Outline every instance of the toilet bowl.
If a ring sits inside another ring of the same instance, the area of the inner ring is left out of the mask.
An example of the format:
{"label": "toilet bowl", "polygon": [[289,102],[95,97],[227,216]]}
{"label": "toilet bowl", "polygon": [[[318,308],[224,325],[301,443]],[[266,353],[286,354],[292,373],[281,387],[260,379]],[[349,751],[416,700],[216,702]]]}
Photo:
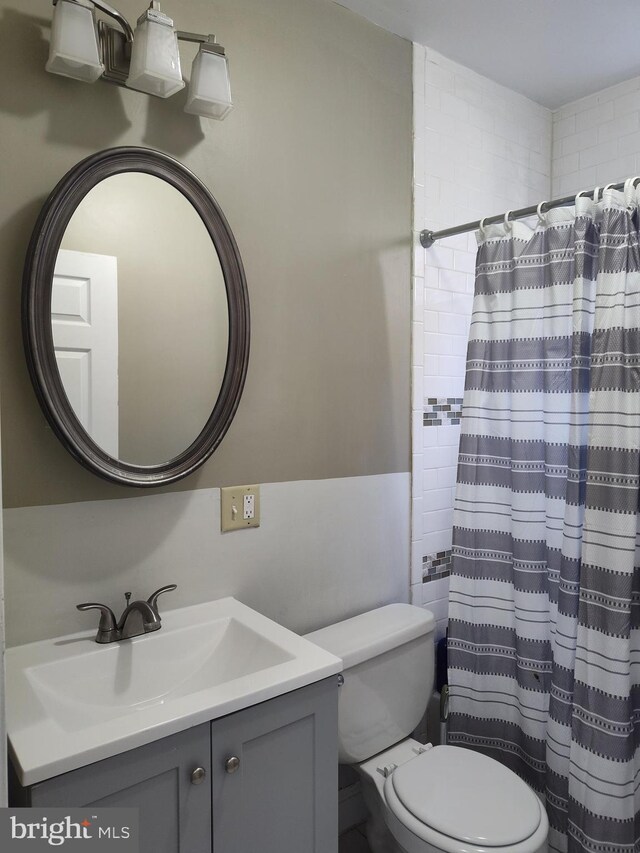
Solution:
{"label": "toilet bowl", "polygon": [[548,819],[543,805],[531,788],[507,767],[480,753],[460,747],[423,745],[409,736],[423,716],[434,683],[434,620],[430,611],[406,604],[392,604],[310,633],[306,638],[343,659],[344,670],[338,712],[340,762],[352,765],[360,776],[365,804],[368,811],[367,834],[372,853],[544,853],[547,849]]}

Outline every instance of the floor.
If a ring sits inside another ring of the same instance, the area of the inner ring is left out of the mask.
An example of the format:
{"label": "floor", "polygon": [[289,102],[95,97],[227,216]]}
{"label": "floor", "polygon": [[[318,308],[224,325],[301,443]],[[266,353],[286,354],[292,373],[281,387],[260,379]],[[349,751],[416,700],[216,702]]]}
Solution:
{"label": "floor", "polygon": [[364,825],[363,825],[350,830],[339,837],[339,853],[371,853],[369,846],[364,833]]}

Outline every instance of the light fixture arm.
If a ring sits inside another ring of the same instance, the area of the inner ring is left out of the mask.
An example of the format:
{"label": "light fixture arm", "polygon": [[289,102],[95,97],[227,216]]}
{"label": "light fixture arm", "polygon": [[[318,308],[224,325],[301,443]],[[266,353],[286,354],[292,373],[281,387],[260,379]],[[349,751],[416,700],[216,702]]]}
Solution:
{"label": "light fixture arm", "polygon": [[178,40],[200,44],[200,49],[204,50],[224,56],[225,54],[225,50],[223,46],[218,44],[216,41],[215,35],[211,34],[205,35],[184,31],[177,31]]}
{"label": "light fixture arm", "polygon": [[[133,43],[134,33],[132,28],[125,17],[119,11],[103,0],[91,0],[92,4],[106,14],[116,20],[122,29],[127,42]],[[53,5],[56,6],[59,0],[52,0]]]}
{"label": "light fixture arm", "polygon": [[211,43],[215,43],[215,35],[211,34],[203,35],[191,32],[177,30],[177,36],[179,40],[201,44],[209,42]]}
{"label": "light fixture arm", "polygon": [[117,21],[123,30],[126,39],[129,43],[133,43],[134,34],[133,30],[127,20],[119,11],[102,0],[91,0],[96,7]]}

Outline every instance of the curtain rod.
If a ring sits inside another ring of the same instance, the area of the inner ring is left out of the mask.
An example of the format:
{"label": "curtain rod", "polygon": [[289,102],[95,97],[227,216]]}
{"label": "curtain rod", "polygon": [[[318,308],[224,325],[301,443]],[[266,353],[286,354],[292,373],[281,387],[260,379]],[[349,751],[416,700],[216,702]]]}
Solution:
{"label": "curtain rod", "polygon": [[[437,231],[425,229],[420,232],[420,243],[425,249],[431,247],[435,241],[441,239],[479,229],[482,220],[484,226],[503,222],[507,214],[501,214],[488,217],[475,221]],[[591,190],[585,190],[577,194],[541,203],[539,206],[540,212],[545,213],[552,209],[567,206],[575,203],[576,195],[592,195],[598,188]],[[534,205],[524,208],[508,211],[509,221],[525,218],[537,213],[538,205]],[[623,190],[625,182],[613,184],[607,184],[606,189]],[[640,179],[636,178],[633,185],[636,185]]]}

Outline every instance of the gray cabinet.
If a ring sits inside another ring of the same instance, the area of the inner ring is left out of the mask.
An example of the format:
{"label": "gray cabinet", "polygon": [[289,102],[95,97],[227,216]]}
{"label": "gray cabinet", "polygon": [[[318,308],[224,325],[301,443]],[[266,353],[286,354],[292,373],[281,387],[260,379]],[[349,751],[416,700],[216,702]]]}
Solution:
{"label": "gray cabinet", "polygon": [[211,853],[211,811],[210,785],[204,783],[197,785],[191,784],[191,774],[195,768],[202,766],[210,779],[210,725],[206,723],[199,726],[32,786],[28,791],[27,805],[34,806],[82,807],[91,805],[99,808],[134,807],[139,809],[140,853]]}
{"label": "gray cabinet", "polygon": [[[80,806],[140,808],[140,853],[337,853],[337,679],[333,677],[260,704],[24,789],[13,783],[12,805],[78,807]],[[206,771],[205,780],[193,785],[192,774],[199,767]]]}
{"label": "gray cabinet", "polygon": [[337,853],[338,828],[337,823],[337,679],[333,678],[329,689],[324,681],[219,720],[212,722],[212,759],[213,841],[214,853]]}

